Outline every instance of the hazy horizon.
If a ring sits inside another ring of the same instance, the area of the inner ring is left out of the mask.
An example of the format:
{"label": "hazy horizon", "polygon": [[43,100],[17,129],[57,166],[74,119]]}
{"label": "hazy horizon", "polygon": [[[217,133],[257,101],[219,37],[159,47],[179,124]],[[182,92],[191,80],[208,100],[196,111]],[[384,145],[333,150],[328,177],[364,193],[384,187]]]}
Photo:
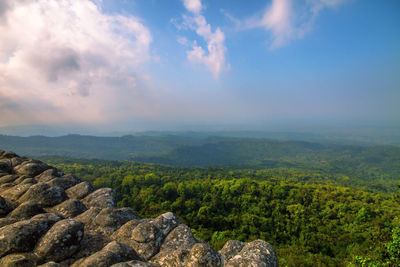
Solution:
{"label": "hazy horizon", "polygon": [[35,0],[19,1],[3,0],[0,5],[0,133],[24,131],[28,134],[59,135],[69,133],[108,135],[147,131],[285,131],[310,132],[325,129],[337,129],[393,127],[393,135],[397,135],[400,124],[400,30],[400,1],[323,0],[303,1],[284,0],[236,1],[185,0],[163,1],[84,0],[78,1]]}

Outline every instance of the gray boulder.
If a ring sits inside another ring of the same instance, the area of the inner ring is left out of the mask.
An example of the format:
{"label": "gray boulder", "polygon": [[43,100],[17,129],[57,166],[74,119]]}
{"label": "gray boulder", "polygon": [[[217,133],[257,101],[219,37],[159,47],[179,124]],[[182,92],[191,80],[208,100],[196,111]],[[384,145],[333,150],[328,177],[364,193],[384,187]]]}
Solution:
{"label": "gray boulder", "polygon": [[25,194],[21,196],[18,200],[21,203],[30,200],[34,199],[37,203],[44,206],[49,207],[56,205],[64,201],[67,197],[63,189],[55,186],[53,187],[45,183],[38,183],[34,185],[33,185],[27,190]]}
{"label": "gray boulder", "polygon": [[226,242],[224,246],[219,252],[223,258],[225,262],[226,262],[234,256],[238,254],[242,250],[245,245],[245,243],[240,241],[234,240],[230,240]]}
{"label": "gray boulder", "polygon": [[171,212],[167,212],[157,217],[153,222],[156,227],[161,231],[164,236],[167,236],[174,228],[180,224],[181,224],[180,220],[176,217],[176,215]]}
{"label": "gray boulder", "polygon": [[46,170],[40,174],[36,176],[35,177],[38,182],[48,182],[55,178],[59,177],[59,171],[57,169],[53,168]]}
{"label": "gray boulder", "polygon": [[58,216],[53,217],[51,216],[36,216],[29,220],[25,220],[14,223],[0,228],[0,257],[13,253],[26,252],[32,251],[35,246],[37,242],[50,228],[56,221],[60,219]]}
{"label": "gray boulder", "polygon": [[94,189],[91,184],[90,184],[87,182],[82,182],[78,184],[67,189],[66,192],[69,198],[81,199],[85,197],[94,191]]}
{"label": "gray boulder", "polygon": [[162,240],[164,239],[162,232],[150,221],[144,221],[136,226],[132,232],[130,246],[135,249],[136,252],[143,258],[147,260],[151,259],[154,255],[158,253],[160,249]]}
{"label": "gray boulder", "polygon": [[184,266],[190,255],[190,251],[197,242],[191,231],[189,227],[183,224],[179,224],[175,229],[171,231],[165,239],[160,249],[159,253],[149,260],[150,262],[164,266]]}
{"label": "gray boulder", "polygon": [[16,184],[35,184],[38,182],[35,179],[29,176],[24,175],[22,176],[21,176],[13,182]]}
{"label": "gray boulder", "polygon": [[181,248],[188,249],[190,250],[197,241],[193,235],[189,227],[183,224],[179,225],[175,228],[175,229],[171,231],[165,239],[165,240],[161,248],[161,250],[175,250]]}
{"label": "gray boulder", "polygon": [[14,166],[14,170],[17,174],[22,175],[27,175],[33,177],[40,174],[41,173],[46,170],[51,168],[50,166],[42,162],[34,160],[29,160],[31,161],[25,161],[23,162],[19,165],[15,167]]}
{"label": "gray boulder", "polygon": [[28,219],[38,214],[43,213],[44,213],[44,211],[40,205],[35,202],[31,201],[26,201],[18,206],[18,207],[11,212],[8,216],[10,218],[18,219],[19,220]]}
{"label": "gray boulder", "polygon": [[22,253],[18,254],[11,254],[4,257],[0,259],[0,266],[7,267],[33,267],[37,266],[37,263],[38,259],[36,255],[32,253]]}
{"label": "gray boulder", "polygon": [[74,253],[78,251],[80,247],[80,243],[83,237],[84,231],[84,225],[80,222],[76,220],[70,219],[67,219],[56,222],[51,228],[42,238],[35,248],[35,252],[40,258],[45,259],[49,261],[60,261],[71,257]]}
{"label": "gray boulder", "polygon": [[87,210],[86,206],[76,199],[69,199],[57,205],[51,209],[52,211],[53,212],[62,216],[65,218],[72,218],[77,216],[81,214]]}
{"label": "gray boulder", "polygon": [[94,218],[100,213],[101,209],[102,208],[92,207],[81,214],[75,217],[75,219],[80,221],[86,225],[87,225],[91,224]]}
{"label": "gray boulder", "polygon": [[279,266],[277,257],[273,247],[268,243],[262,240],[256,240],[246,244],[241,251],[237,255],[233,257],[228,261],[226,262],[225,266],[234,267],[245,266],[264,267],[268,266],[275,267]]}
{"label": "gray boulder", "polygon": [[9,173],[11,173],[13,169],[12,168],[11,160],[7,159],[0,159],[0,172]]}
{"label": "gray boulder", "polygon": [[116,195],[114,190],[110,188],[101,188],[92,193],[85,197],[82,201],[88,208],[93,207],[98,207],[102,208],[115,207],[116,205]]}
{"label": "gray boulder", "polygon": [[12,209],[12,205],[10,203],[0,196],[0,216],[3,216],[9,213]]}
{"label": "gray boulder", "polygon": [[139,219],[134,219],[127,222],[123,225],[116,231],[111,235],[111,237],[112,239],[122,243],[126,243],[127,241],[131,240],[132,233],[136,226],[142,222],[146,221],[150,221],[146,219],[143,220]]}
{"label": "gray boulder", "polygon": [[26,161],[26,160],[19,157],[13,157],[10,159],[11,163],[11,164],[13,168],[19,165],[25,161]]}
{"label": "gray boulder", "polygon": [[121,227],[124,224],[129,221],[134,219],[138,219],[138,217],[132,209],[128,208],[103,208],[92,221],[89,225],[89,228],[94,231],[101,233],[107,236],[111,235],[114,231]]}
{"label": "gray boulder", "polygon": [[92,232],[88,232],[85,228],[85,232],[83,238],[81,242],[79,251],[71,257],[71,258],[61,262],[63,266],[67,266],[72,265],[75,261],[88,257],[93,254],[98,252],[103,249],[106,245],[112,241],[106,237],[100,234]]}
{"label": "gray boulder", "polygon": [[135,260],[141,260],[134,250],[128,246],[117,242],[113,241],[108,244],[100,251],[86,258],[79,260],[72,265],[74,267],[82,266],[91,267],[107,267],[117,263],[126,261]]}
{"label": "gray boulder", "polygon": [[18,177],[19,179],[19,176],[14,174],[7,174],[9,175],[5,175],[1,177],[0,178],[0,184],[10,183],[14,182]]}
{"label": "gray boulder", "polygon": [[[21,196],[26,193],[33,184],[17,184],[17,185],[10,187],[1,193],[1,196],[7,200],[12,203],[16,203]],[[26,199],[25,201],[30,200],[31,199]],[[24,201],[20,202],[20,203],[24,202]]]}
{"label": "gray boulder", "polygon": [[18,155],[13,152],[6,152],[4,150],[0,157],[2,159],[10,159],[15,157],[19,157]]}
{"label": "gray boulder", "polygon": [[65,190],[76,185],[79,181],[80,182],[76,177],[70,175],[66,175],[64,176],[54,178],[46,183],[50,185],[51,186],[57,186],[62,188]]}
{"label": "gray boulder", "polygon": [[186,266],[191,267],[219,267],[223,265],[223,261],[220,254],[205,243],[198,243],[193,246],[191,250],[188,258],[185,264]]}

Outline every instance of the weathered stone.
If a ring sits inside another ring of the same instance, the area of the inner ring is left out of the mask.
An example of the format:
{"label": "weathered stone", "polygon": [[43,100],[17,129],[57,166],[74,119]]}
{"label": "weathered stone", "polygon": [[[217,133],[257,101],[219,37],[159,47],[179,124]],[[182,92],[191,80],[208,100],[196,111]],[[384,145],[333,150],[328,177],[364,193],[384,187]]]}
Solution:
{"label": "weathered stone", "polygon": [[14,174],[10,174],[0,177],[0,184],[10,183],[14,182],[18,177],[19,179],[19,176]]}
{"label": "weathered stone", "polygon": [[65,190],[75,185],[80,181],[74,177],[69,175],[65,175],[65,176],[54,178],[46,183],[50,185],[51,186],[57,186],[62,188]]}
{"label": "weathered stone", "polygon": [[[3,197],[7,200],[12,203],[16,203],[19,198],[29,190],[29,188],[34,184],[19,184],[14,186],[13,186],[2,192],[1,191],[1,196]],[[24,202],[23,200],[21,203]],[[25,200],[30,200],[28,199],[27,199]]]}
{"label": "weathered stone", "polygon": [[189,256],[190,252],[190,250],[186,249],[178,249],[174,250],[167,251],[165,250],[159,253],[154,257],[150,260],[150,262],[158,265],[161,266],[185,267],[185,263],[187,260]]}
{"label": "weathered stone", "polygon": [[75,219],[80,221],[86,225],[89,225],[92,221],[97,215],[101,210],[101,208],[93,207],[89,209],[76,217],[75,218]]}
{"label": "weathered stone", "polygon": [[110,267],[159,267],[159,265],[152,264],[152,263],[140,261],[134,260],[132,261],[124,262],[115,264]]}
{"label": "weathered stone", "polygon": [[234,240],[230,240],[226,242],[224,246],[219,252],[223,258],[225,262],[226,262],[241,251],[245,245],[245,243],[240,241]]}
{"label": "weathered stone", "polygon": [[85,258],[99,251],[105,247],[106,245],[112,241],[106,237],[100,234],[92,232],[87,232],[85,228],[85,233],[81,242],[81,246],[78,252],[71,257],[71,258],[61,262],[64,266],[68,266],[74,263],[76,260]]}
{"label": "weathered stone", "polygon": [[13,152],[4,152],[1,156],[0,158],[4,159],[8,159],[16,157],[20,157],[18,155]]}
{"label": "weathered stone", "polygon": [[153,221],[154,225],[158,227],[164,236],[167,236],[174,228],[180,224],[181,224],[180,220],[176,217],[176,215],[171,212],[167,212],[159,216]]}
{"label": "weathered stone", "polygon": [[4,257],[0,259],[0,266],[5,267],[35,267],[37,263],[38,260],[36,255],[31,253],[22,253],[20,254],[11,254]]}
{"label": "weathered stone", "polygon": [[193,246],[191,250],[188,258],[186,262],[185,263],[186,266],[191,267],[217,267],[222,266],[223,262],[223,261],[220,254],[209,246],[208,244],[204,243],[198,243]]}
{"label": "weathered stone", "polygon": [[230,259],[230,260],[226,262],[225,266],[234,267],[245,266],[266,267],[264,266],[278,267],[278,259],[272,246],[268,243],[262,240],[256,240],[246,244],[240,252],[235,256]]}
{"label": "weathered stone", "polygon": [[39,161],[35,161],[31,160],[33,161],[26,161],[15,167],[14,170],[17,174],[22,175],[28,175],[33,177],[37,175],[50,168],[52,168],[51,167],[44,163]]}
{"label": "weathered stone", "polygon": [[101,188],[92,193],[85,197],[82,201],[88,208],[91,207],[98,207],[102,208],[115,207],[116,205],[116,195],[114,190],[110,188]]}
{"label": "weathered stone", "polygon": [[160,249],[160,252],[152,258],[151,258],[150,262],[158,264],[162,266],[185,266],[184,264],[187,260],[190,254],[190,251],[197,241],[191,232],[189,227],[183,224],[179,224],[175,229],[171,231],[165,239]]}
{"label": "weathered stone", "polygon": [[43,214],[39,214],[32,217],[31,220],[43,220],[53,222],[52,224],[53,224],[61,220],[63,218],[58,215],[53,213],[41,213]]}
{"label": "weathered stone", "polygon": [[24,175],[22,176],[21,176],[13,182],[16,184],[35,184],[38,182],[35,179],[29,176]]}
{"label": "weathered stone", "polygon": [[21,204],[8,215],[8,217],[21,220],[24,219],[28,219],[36,215],[44,212],[44,211],[40,205],[35,202],[31,201],[27,201]]}
{"label": "weathered stone", "polygon": [[172,230],[166,238],[161,248],[161,250],[174,250],[180,248],[188,249],[190,250],[196,242],[196,240],[191,231],[189,227],[183,224],[177,226],[174,230]]}
{"label": "weathered stone", "polygon": [[47,207],[56,205],[60,203],[66,199],[67,197],[63,189],[59,187],[52,187],[49,185],[45,183],[37,183],[39,184],[32,185],[26,193],[20,197],[18,201],[21,203],[26,201],[29,200],[34,199],[37,203]]}
{"label": "weathered stone", "polygon": [[[126,243],[128,241],[132,240],[131,238],[133,230],[134,230],[137,225],[145,221],[151,221],[147,219],[142,220],[138,219],[134,219],[127,222],[123,225],[116,231],[111,235],[111,237],[112,239],[122,243]],[[129,244],[130,243],[126,244],[129,245]]]}
{"label": "weathered stone", "polygon": [[11,211],[12,211],[12,205],[2,197],[0,195],[0,216],[3,216],[7,214]]}
{"label": "weathered stone", "polygon": [[132,233],[132,239],[138,242],[142,243],[149,242],[155,239],[157,235],[161,234],[158,228],[155,226],[150,222],[145,222],[138,224],[134,229]]}
{"label": "weathered stone", "polygon": [[51,209],[53,212],[58,214],[64,217],[65,218],[71,218],[75,217],[84,212],[87,210],[86,206],[76,199],[69,199],[59,204]]}
{"label": "weathered stone", "polygon": [[129,221],[134,219],[138,219],[138,217],[132,209],[128,208],[104,208],[94,219],[90,225],[90,229],[101,233],[106,235],[110,235],[124,224]]}
{"label": "weathered stone", "polygon": [[48,260],[56,261],[60,261],[68,258],[74,254],[80,247],[80,243],[83,237],[84,231],[84,225],[80,222],[76,220],[70,219],[66,219],[58,222],[54,224],[51,228],[42,238],[35,248],[35,252],[40,258]]}
{"label": "weathered stone", "polygon": [[0,218],[0,228],[14,223],[20,220],[13,218]]}
{"label": "weathered stone", "polygon": [[47,170],[46,170],[40,174],[35,177],[38,182],[46,182],[51,181],[51,180],[60,176],[58,170],[54,168],[52,168]]}
{"label": "weathered stone", "polygon": [[12,183],[3,183],[5,184],[0,184],[0,197],[3,193],[4,192],[14,186],[14,184]]}
{"label": "weathered stone", "polygon": [[0,151],[0,266],[35,266],[41,263],[45,266],[104,266],[129,267],[173,266],[179,267],[222,266],[224,261],[229,266],[277,266],[278,262],[273,247],[264,241],[258,240],[247,244],[237,241],[228,241],[219,254],[204,242],[194,237],[188,226],[182,224],[173,213],[165,213],[154,219],[139,219],[132,209],[126,208],[116,208],[116,194],[111,188],[103,188],[94,192],[90,183],[82,182],[76,177],[67,175],[41,162],[20,157],[12,153]]}
{"label": "weathered stone", "polygon": [[8,159],[0,159],[0,171],[3,172],[7,173],[11,173],[13,169],[12,170],[12,165],[10,160]]}
{"label": "weathered stone", "polygon": [[40,237],[48,231],[48,230],[56,221],[49,216],[41,216],[29,220],[25,220],[14,223],[0,228],[0,257],[13,253],[26,252],[32,251]]}
{"label": "weathered stone", "polygon": [[52,262],[48,262],[44,264],[37,266],[40,267],[62,267],[62,265],[58,263],[51,261]]}
{"label": "weathered stone", "polygon": [[10,158],[11,164],[13,168],[21,164],[21,163],[25,161],[25,160],[19,157],[13,157],[11,159]]}
{"label": "weathered stone", "polygon": [[162,233],[151,221],[144,221],[136,226],[132,232],[130,239],[128,242],[131,247],[144,259],[148,260],[158,253],[160,249],[161,244],[165,236]]}
{"label": "weathered stone", "polygon": [[94,189],[91,184],[90,184],[87,182],[82,182],[72,187],[67,189],[66,192],[69,198],[81,199],[85,197],[94,191]]}
{"label": "weathered stone", "polygon": [[100,251],[84,259],[79,260],[72,265],[76,267],[78,266],[97,267],[107,267],[117,263],[126,261],[135,260],[140,260],[139,256],[135,252],[133,249],[126,245],[113,241],[108,244]]}

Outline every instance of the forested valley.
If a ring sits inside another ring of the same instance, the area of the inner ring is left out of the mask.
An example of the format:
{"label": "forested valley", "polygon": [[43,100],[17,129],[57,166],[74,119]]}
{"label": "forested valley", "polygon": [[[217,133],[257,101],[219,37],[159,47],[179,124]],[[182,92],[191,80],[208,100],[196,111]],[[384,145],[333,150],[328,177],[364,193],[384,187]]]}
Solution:
{"label": "forested valley", "polygon": [[397,266],[400,262],[400,196],[396,184],[397,180],[390,175],[399,170],[394,168],[380,174],[387,179],[365,179],[360,171],[339,172],[283,167],[268,168],[210,167],[206,168],[182,167],[124,161],[109,161],[46,156],[41,158],[68,173],[92,182],[97,187],[112,187],[117,191],[120,205],[132,207],[142,217],[154,217],[164,212],[172,211],[185,223],[189,225],[197,237],[209,242],[217,249],[221,248],[228,239],[248,241],[260,238],[269,241],[276,249],[282,266]]}

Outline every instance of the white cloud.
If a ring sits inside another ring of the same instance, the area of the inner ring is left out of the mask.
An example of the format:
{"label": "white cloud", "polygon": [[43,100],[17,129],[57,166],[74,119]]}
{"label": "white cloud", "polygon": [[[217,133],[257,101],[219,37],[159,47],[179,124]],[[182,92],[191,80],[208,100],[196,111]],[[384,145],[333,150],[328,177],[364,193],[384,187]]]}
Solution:
{"label": "white cloud", "polygon": [[0,65],[0,125],[19,124],[76,122],[81,123],[98,123],[112,120],[134,113],[138,106],[142,105],[137,97],[139,89],[136,85],[140,82],[140,65],[150,59],[149,51],[152,38],[150,31],[136,17],[104,14],[99,6],[88,0],[41,0],[3,1],[0,7]]}
{"label": "white cloud", "polygon": [[272,0],[272,1],[260,18],[254,17],[249,19],[241,25],[239,25],[239,28],[246,29],[260,27],[264,28],[271,33],[271,39],[268,46],[272,49],[280,47],[287,44],[289,41],[303,38],[307,33],[311,31],[315,22],[321,11],[327,8],[334,8],[349,0],[305,0],[301,1],[287,0]]}
{"label": "white cloud", "polygon": [[200,12],[202,8],[201,0],[184,0],[184,5],[187,10],[194,13],[200,13]]}
{"label": "white cloud", "polygon": [[187,10],[191,12],[193,16],[183,16],[184,22],[180,28],[188,28],[193,30],[207,42],[207,51],[195,41],[193,42],[191,50],[187,52],[187,56],[190,62],[204,64],[213,74],[217,80],[222,70],[229,68],[225,58],[226,51],[225,40],[225,36],[219,27],[214,31],[210,30],[212,25],[208,24],[204,16],[200,14],[202,7],[200,0],[185,0],[184,4]]}
{"label": "white cloud", "polygon": [[186,37],[180,36],[177,38],[177,42],[184,46],[188,46],[189,45],[189,41]]}

